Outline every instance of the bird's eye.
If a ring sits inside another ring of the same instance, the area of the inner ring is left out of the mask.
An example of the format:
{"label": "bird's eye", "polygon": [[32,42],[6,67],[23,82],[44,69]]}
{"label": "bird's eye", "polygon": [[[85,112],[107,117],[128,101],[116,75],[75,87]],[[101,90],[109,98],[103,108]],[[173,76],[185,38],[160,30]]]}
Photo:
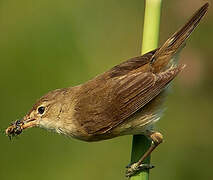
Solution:
{"label": "bird's eye", "polygon": [[40,106],[38,109],[38,113],[41,114],[43,114],[45,110],[45,107],[44,106]]}

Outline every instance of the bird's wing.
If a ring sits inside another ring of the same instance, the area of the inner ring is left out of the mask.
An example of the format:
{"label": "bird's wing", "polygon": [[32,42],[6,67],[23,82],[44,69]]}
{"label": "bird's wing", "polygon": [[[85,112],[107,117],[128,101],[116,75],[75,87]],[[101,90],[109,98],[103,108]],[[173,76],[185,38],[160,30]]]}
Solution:
{"label": "bird's wing", "polygon": [[170,69],[162,73],[156,74],[149,72],[143,73],[139,72],[132,74],[127,74],[116,78],[112,78],[106,81],[99,79],[97,82],[93,80],[89,82],[82,86],[81,91],[81,95],[78,100],[75,106],[75,119],[86,132],[93,135],[103,134],[109,131],[120,124],[133,114],[138,110],[144,106],[159,94],[168,84],[183,68],[183,66],[178,66]]}
{"label": "bird's wing", "polygon": [[107,72],[110,78],[114,78],[115,77],[124,75],[143,66],[144,65],[150,63],[150,61],[153,56],[158,49],[155,49],[141,56],[136,57],[129,59],[128,60],[123,62],[120,64],[115,66]]}

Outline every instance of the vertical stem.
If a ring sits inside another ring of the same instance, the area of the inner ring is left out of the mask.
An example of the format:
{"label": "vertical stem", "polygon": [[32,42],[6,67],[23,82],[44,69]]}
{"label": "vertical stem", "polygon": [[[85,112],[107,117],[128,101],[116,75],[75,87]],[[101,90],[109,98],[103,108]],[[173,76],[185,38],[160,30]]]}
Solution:
{"label": "vertical stem", "polygon": [[145,54],[145,53],[150,51],[158,47],[159,34],[160,22],[161,12],[161,8],[162,0],[146,0],[145,9],[144,21],[143,32],[143,38],[142,45],[141,54]]}
{"label": "vertical stem", "polygon": [[[160,21],[161,11],[161,6],[162,0],[146,0],[145,9],[144,23],[143,32],[143,38],[142,45],[141,54],[143,54],[157,48],[158,44],[159,34]],[[140,158],[148,149],[151,143],[145,136],[141,135],[134,135],[133,137],[132,146],[131,163],[137,162]],[[149,170],[145,170],[141,172],[138,175],[131,177],[131,180],[148,180],[149,178]],[[146,163],[150,163],[150,157],[149,157],[143,162]]]}

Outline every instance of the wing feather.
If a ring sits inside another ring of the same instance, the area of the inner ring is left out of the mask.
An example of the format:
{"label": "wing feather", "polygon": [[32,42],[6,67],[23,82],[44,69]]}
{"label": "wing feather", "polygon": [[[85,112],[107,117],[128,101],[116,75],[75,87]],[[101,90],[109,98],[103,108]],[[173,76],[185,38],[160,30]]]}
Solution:
{"label": "wing feather", "polygon": [[93,81],[88,83],[100,84],[98,87],[90,84],[84,84],[81,89],[82,89],[81,96],[75,106],[75,118],[83,129],[89,134],[95,135],[102,134],[106,133],[120,124],[133,114],[144,106],[159,94],[169,83],[183,68],[183,65],[178,67],[171,68],[163,73],[155,74],[151,72],[143,73],[138,73],[127,75],[123,78],[118,77],[116,78],[111,78],[104,82],[103,80],[98,79],[99,82],[95,82]]}
{"label": "wing feather", "polygon": [[128,73],[133,70],[137,70],[135,69],[139,68],[148,63],[150,63],[150,61],[153,56],[158,49],[156,49],[154,50],[149,52],[141,56],[135,57],[128,60],[118,65],[113,67],[113,68],[108,71],[109,75],[110,79],[111,78],[124,75]]}

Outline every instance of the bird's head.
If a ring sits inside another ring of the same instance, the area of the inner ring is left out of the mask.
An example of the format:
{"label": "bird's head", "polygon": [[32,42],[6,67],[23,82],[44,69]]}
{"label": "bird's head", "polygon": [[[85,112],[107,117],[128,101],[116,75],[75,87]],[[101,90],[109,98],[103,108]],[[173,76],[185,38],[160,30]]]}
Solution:
{"label": "bird's head", "polygon": [[65,97],[66,93],[66,89],[59,89],[50,92],[45,95],[38,100],[33,106],[29,112],[20,120],[18,120],[11,124],[6,130],[6,134],[10,137],[15,136],[19,134],[25,129],[38,126],[41,127],[51,130],[55,130],[60,122],[60,117],[62,110],[62,103]]}

